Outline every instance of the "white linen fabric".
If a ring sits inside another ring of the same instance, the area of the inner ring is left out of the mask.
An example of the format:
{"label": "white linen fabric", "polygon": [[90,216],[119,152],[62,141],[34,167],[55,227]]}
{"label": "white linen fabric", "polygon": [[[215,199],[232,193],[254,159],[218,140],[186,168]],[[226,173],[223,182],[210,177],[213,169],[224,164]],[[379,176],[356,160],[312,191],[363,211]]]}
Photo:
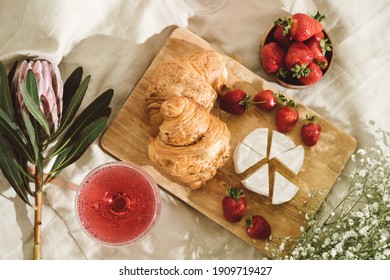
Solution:
{"label": "white linen fabric", "polygon": [[[197,14],[182,0],[161,1],[155,0],[66,0],[46,1],[0,0],[0,59],[8,69],[16,59],[20,60],[28,56],[37,56],[50,59],[59,64],[64,81],[76,67],[81,66],[92,79],[82,108],[107,88],[114,88],[112,120],[172,31],[178,26],[187,28],[209,42],[215,47],[238,58],[242,64],[263,78],[268,79],[260,65],[258,51],[261,38],[277,17],[283,17],[295,12],[314,13],[319,10],[327,14],[326,29],[332,39],[335,57],[332,69],[319,83],[305,90],[288,90],[277,86],[280,90],[293,96],[356,138],[360,147],[380,146],[385,152],[389,151],[389,139],[390,124],[388,79],[390,72],[390,33],[383,28],[390,23],[390,6],[387,0],[376,1],[354,0],[341,1],[275,0],[229,0],[221,10],[211,14]],[[50,184],[45,187],[42,232],[43,241],[42,254],[44,259],[262,259],[261,253],[183,202],[162,190],[162,211],[159,221],[148,237],[138,244],[121,248],[101,246],[87,237],[78,224],[74,209],[75,192],[68,188]],[[33,244],[33,211],[19,199],[4,177],[0,174],[0,259],[31,259]],[[104,152],[96,141],[81,159],[61,173],[60,177],[79,184],[89,171],[101,164],[115,160]],[[342,177],[333,188],[331,195],[335,200],[346,185]]]}

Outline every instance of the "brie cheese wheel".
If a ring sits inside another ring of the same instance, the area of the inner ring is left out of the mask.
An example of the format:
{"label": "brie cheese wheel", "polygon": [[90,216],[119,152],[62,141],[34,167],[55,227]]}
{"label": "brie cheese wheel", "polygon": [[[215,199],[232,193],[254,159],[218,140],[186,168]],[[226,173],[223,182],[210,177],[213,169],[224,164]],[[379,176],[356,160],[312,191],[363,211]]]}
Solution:
{"label": "brie cheese wheel", "polygon": [[295,147],[295,143],[287,136],[281,133],[276,131],[272,131],[272,136],[270,152],[269,159],[271,159]]}
{"label": "brie cheese wheel", "polygon": [[295,196],[299,189],[296,185],[291,182],[275,170],[274,190],[273,188],[273,191],[272,204],[276,205],[277,204],[281,204],[289,201]]}
{"label": "brie cheese wheel", "polygon": [[261,195],[265,196],[269,196],[269,177],[268,164],[265,164],[257,170],[252,173],[242,180],[241,183],[248,189]]}
{"label": "brie cheese wheel", "polygon": [[305,154],[303,146],[300,145],[277,156],[275,158],[294,174],[297,175],[301,169],[303,165],[304,161],[304,156]]}
{"label": "brie cheese wheel", "polygon": [[233,157],[234,167],[237,174],[241,174],[242,173],[249,168],[260,161],[266,157],[259,154],[247,146],[242,143],[239,143],[236,148],[234,152]]}
{"label": "brie cheese wheel", "polygon": [[254,150],[256,152],[265,157],[267,156],[268,133],[268,128],[257,128],[249,134],[243,139],[242,143]]}

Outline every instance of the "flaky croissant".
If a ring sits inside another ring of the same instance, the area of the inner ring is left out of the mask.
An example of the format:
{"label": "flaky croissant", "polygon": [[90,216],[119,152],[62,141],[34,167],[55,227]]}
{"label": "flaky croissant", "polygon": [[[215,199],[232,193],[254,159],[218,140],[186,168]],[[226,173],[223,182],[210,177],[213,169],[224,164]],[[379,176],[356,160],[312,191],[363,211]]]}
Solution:
{"label": "flaky croissant", "polygon": [[207,180],[215,176],[217,169],[225,164],[229,156],[230,147],[229,143],[231,135],[225,123],[218,118],[209,113],[207,109],[203,107],[190,98],[179,96],[165,101],[161,107],[161,113],[164,119],[158,136],[150,139],[148,146],[148,152],[149,158],[167,173],[176,179],[194,189],[204,186]]}
{"label": "flaky croissant", "polygon": [[198,103],[210,111],[217,98],[217,92],[223,85],[226,78],[226,74],[225,63],[221,56],[215,51],[201,50],[203,51],[196,51],[186,55],[173,57],[165,59],[157,68],[154,73],[153,77],[147,91],[147,96],[146,100],[149,114],[150,125],[153,131],[157,131],[157,129],[163,120],[160,110],[161,104],[165,101],[177,96],[184,96],[192,98]]}

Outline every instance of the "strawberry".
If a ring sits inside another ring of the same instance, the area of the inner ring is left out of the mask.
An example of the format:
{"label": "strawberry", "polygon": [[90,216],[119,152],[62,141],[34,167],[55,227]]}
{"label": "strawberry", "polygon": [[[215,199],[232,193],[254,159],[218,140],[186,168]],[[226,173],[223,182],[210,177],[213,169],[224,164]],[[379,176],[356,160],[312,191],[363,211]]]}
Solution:
{"label": "strawberry", "polygon": [[249,103],[250,96],[244,91],[240,89],[234,89],[225,93],[220,99],[220,104],[222,109],[232,114],[241,115],[247,112],[250,102]]}
{"label": "strawberry", "polygon": [[322,78],[322,71],[319,65],[313,62],[306,67],[305,65],[306,70],[309,70],[309,72],[307,75],[303,75],[299,77],[297,76],[300,82],[301,82],[306,85],[314,84]]}
{"label": "strawberry", "polygon": [[318,41],[322,41],[320,40],[324,39],[324,33],[325,32],[321,31],[317,33],[312,36],[311,38],[313,38]]}
{"label": "strawberry", "polygon": [[282,47],[278,45],[278,44],[274,42],[270,42],[262,47],[261,54],[262,62],[264,70],[268,73],[275,73],[277,72],[284,67],[284,62],[286,55],[286,54]]}
{"label": "strawberry", "polygon": [[262,216],[258,215],[253,215],[255,216],[248,216],[245,222],[247,228],[246,231],[248,235],[252,238],[257,239],[267,239],[270,237],[271,233],[271,227],[269,224]]}
{"label": "strawberry", "polygon": [[309,48],[308,46],[301,42],[295,42],[293,43],[292,43],[287,52],[287,54],[285,60],[285,64],[288,70],[289,70],[293,69],[296,65],[301,66],[304,64],[309,65],[313,60],[314,56],[312,52]]}
{"label": "strawberry", "polygon": [[278,25],[276,25],[275,32],[274,30],[273,36],[275,40],[278,44],[286,49],[288,49],[288,48],[292,42],[292,38],[290,34],[284,34],[284,30],[282,26]]}
{"label": "strawberry", "polygon": [[243,190],[239,188],[230,188],[226,190],[227,196],[223,197],[222,203],[223,213],[226,220],[230,222],[236,222],[240,221],[245,211],[246,211],[247,203],[244,197],[243,196]]}
{"label": "strawberry", "polygon": [[315,59],[315,63],[322,69],[326,69],[328,66],[328,61],[326,57],[325,56],[321,58]]}
{"label": "strawberry", "polygon": [[299,118],[299,114],[297,110],[295,109],[298,107],[293,100],[289,100],[286,106],[279,109],[276,113],[276,124],[278,131],[283,132],[281,133],[286,133],[292,130],[295,126]]}
{"label": "strawberry", "polygon": [[323,69],[327,68],[328,63],[326,58],[325,57],[326,52],[332,50],[331,45],[328,41],[330,40],[326,39],[322,39],[318,41],[317,38],[313,37],[306,42],[306,44],[312,52],[314,57],[315,62]]}
{"label": "strawberry", "polygon": [[295,13],[291,18],[291,19],[285,28],[286,30],[290,25],[290,30],[289,32],[294,40],[300,42],[304,41],[323,30],[323,26],[319,21],[314,18],[313,18],[308,15],[301,13]]}
{"label": "strawberry", "polygon": [[257,103],[257,106],[261,109],[265,110],[266,111],[270,111],[278,104],[278,100],[277,98],[271,90],[262,90],[254,96],[254,103]]}
{"label": "strawberry", "polygon": [[317,144],[321,134],[321,126],[317,123],[316,118],[315,116],[308,116],[307,114],[306,119],[306,123],[302,126],[301,131],[301,136],[303,141],[306,146],[311,147]]}

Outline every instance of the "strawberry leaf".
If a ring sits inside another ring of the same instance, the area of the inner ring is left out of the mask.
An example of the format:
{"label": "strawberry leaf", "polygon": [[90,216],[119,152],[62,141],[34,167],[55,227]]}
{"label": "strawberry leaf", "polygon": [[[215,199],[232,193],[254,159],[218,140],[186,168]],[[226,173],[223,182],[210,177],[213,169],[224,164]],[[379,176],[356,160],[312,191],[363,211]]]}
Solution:
{"label": "strawberry leaf", "polygon": [[273,22],[275,23],[273,24],[283,27],[283,36],[285,36],[290,33],[292,20],[291,18],[279,18]]}
{"label": "strawberry leaf", "polygon": [[325,14],[323,14],[319,11],[316,11],[318,12],[314,15],[310,15],[310,16],[320,22],[324,22],[326,18]]}
{"label": "strawberry leaf", "polygon": [[247,112],[249,107],[250,103],[249,101],[251,96],[247,94],[246,94],[244,99],[243,99],[239,102],[239,106],[240,105],[244,107],[246,112]]}
{"label": "strawberry leaf", "polygon": [[325,55],[327,51],[332,51],[332,47],[328,39],[323,39],[320,41],[321,51],[322,49],[322,54]]}
{"label": "strawberry leaf", "polygon": [[226,190],[227,195],[234,199],[236,202],[240,199],[239,198],[244,196],[244,193],[242,189],[238,188],[230,188]]}
{"label": "strawberry leaf", "polygon": [[310,74],[311,70],[310,67],[309,69],[305,63],[300,66],[297,63],[291,70],[293,73],[293,77],[299,78],[298,79],[302,77],[306,77]]}
{"label": "strawberry leaf", "polygon": [[248,216],[245,221],[245,225],[248,227],[254,226],[253,225],[253,220],[252,216]]}

